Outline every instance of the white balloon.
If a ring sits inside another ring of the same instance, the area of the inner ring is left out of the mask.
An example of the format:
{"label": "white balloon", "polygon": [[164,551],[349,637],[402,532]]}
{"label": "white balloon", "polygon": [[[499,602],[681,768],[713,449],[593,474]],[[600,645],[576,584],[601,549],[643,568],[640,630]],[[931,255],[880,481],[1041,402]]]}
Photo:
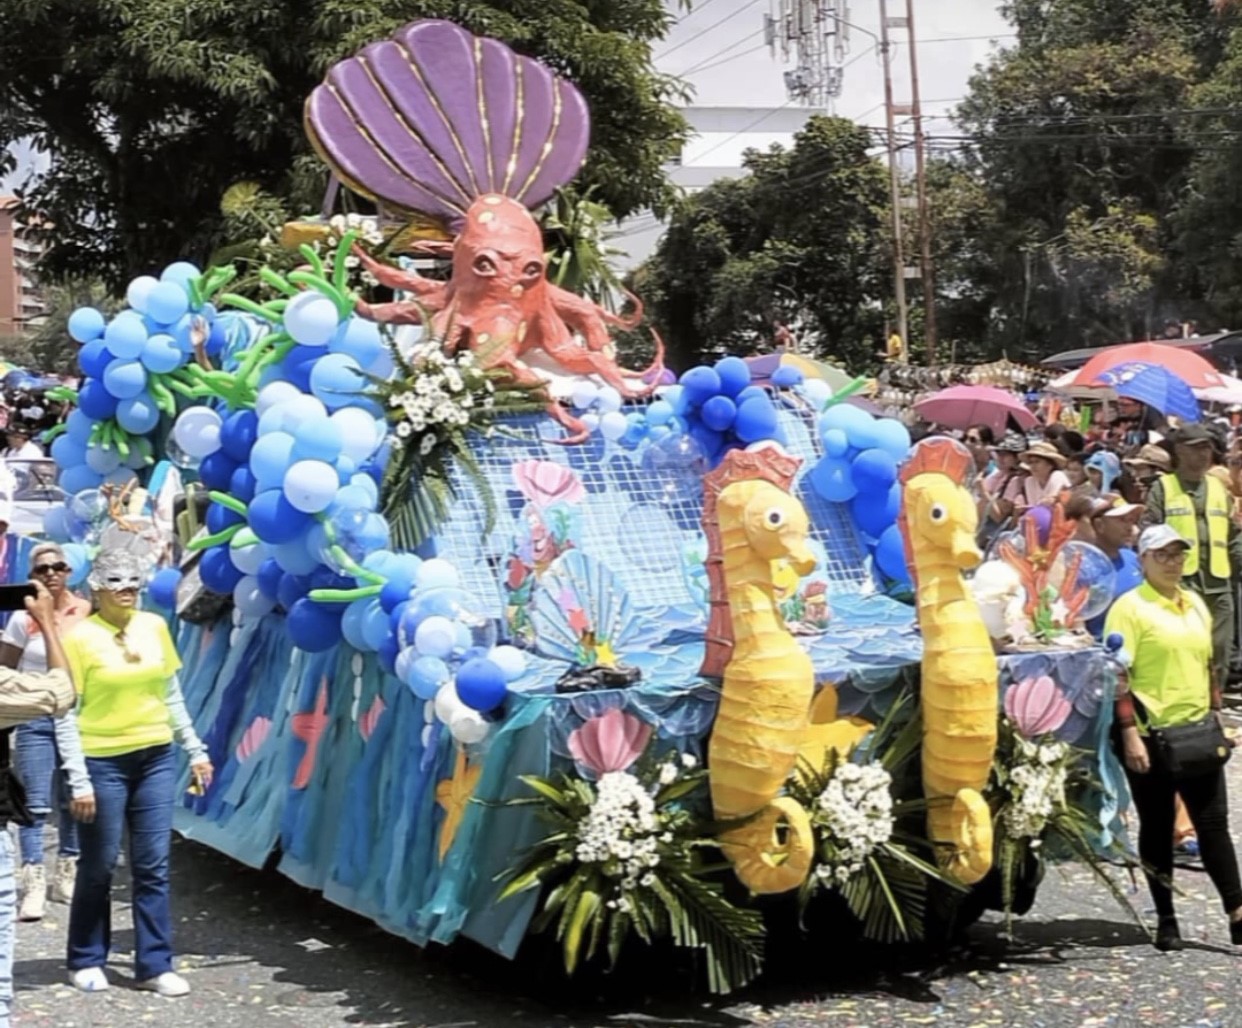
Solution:
{"label": "white balloon", "polygon": [[259,392],[256,400],[255,411],[260,416],[273,406],[293,399],[304,394],[294,385],[286,381],[277,381],[263,387]]}
{"label": "white balloon", "polygon": [[516,647],[508,645],[501,645],[493,648],[487,656],[504,672],[506,682],[512,682],[524,674],[527,664],[525,653]]}
{"label": "white balloon", "polygon": [[571,398],[573,405],[579,409],[584,409],[592,405],[599,396],[599,390],[591,381],[583,381],[575,384],[572,389]]}
{"label": "white balloon", "polygon": [[602,415],[599,422],[599,431],[604,438],[610,441],[616,441],[623,437],[628,429],[628,422],[624,415],[617,411],[611,411]]}
{"label": "white balloon", "polygon": [[220,447],[220,428],[223,420],[216,411],[208,407],[200,405],[188,408],[179,415],[173,429],[173,436],[176,443],[185,453],[191,457],[202,459],[216,452]]}
{"label": "white balloon", "polygon": [[[230,543],[230,560],[237,569],[247,575],[254,575],[270,554],[267,547],[264,543],[256,541],[248,545],[240,546]],[[239,537],[235,536],[235,540]]]}
{"label": "white balloon", "polygon": [[619,411],[622,405],[622,398],[620,392],[612,386],[604,386],[599,389],[598,396],[598,410],[603,414]]}
{"label": "white balloon", "polygon": [[330,415],[330,420],[337,425],[341,432],[343,441],[342,454],[360,464],[372,455],[382,439],[376,432],[376,422],[372,414],[360,408],[354,407],[344,407]]}
{"label": "white balloon", "polygon": [[424,749],[428,748],[432,742],[434,734],[434,726],[429,724],[423,727],[420,737],[422,745]]}
{"label": "white balloon", "polygon": [[455,740],[465,745],[472,745],[483,741],[487,736],[490,725],[477,711],[468,710],[453,719],[449,725],[450,732]]}
{"label": "white balloon", "polygon": [[451,724],[453,718],[470,709],[461,700],[456,691],[455,684],[451,681],[444,684],[437,693],[434,702],[436,715],[439,720],[447,725]]}

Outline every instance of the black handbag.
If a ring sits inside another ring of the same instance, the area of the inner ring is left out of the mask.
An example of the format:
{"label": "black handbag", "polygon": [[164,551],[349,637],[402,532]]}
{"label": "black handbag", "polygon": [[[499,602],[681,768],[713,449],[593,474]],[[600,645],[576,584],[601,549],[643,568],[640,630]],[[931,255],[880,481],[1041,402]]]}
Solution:
{"label": "black handbag", "polygon": [[1195,722],[1152,730],[1151,735],[1155,749],[1169,774],[1176,781],[1195,778],[1216,772],[1226,764],[1232,755],[1232,748],[1215,713],[1210,713],[1206,718]]}

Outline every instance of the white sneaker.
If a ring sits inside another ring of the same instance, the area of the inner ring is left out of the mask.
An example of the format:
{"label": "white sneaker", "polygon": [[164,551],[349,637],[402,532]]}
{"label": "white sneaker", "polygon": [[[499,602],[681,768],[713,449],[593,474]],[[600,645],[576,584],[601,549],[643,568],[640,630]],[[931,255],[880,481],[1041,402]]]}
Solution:
{"label": "white sneaker", "polygon": [[99,967],[88,967],[71,972],[70,983],[81,992],[91,993],[105,991],[110,987],[103,969]]}
{"label": "white sneaker", "polygon": [[170,970],[148,980],[137,982],[137,988],[156,992],[162,996],[170,998],[181,997],[190,994],[190,985],[185,979]]}
{"label": "white sneaker", "polygon": [[53,901],[68,904],[72,903],[77,867],[77,857],[58,857],[55,873],[51,885],[50,893]]}
{"label": "white sneaker", "polygon": [[42,864],[26,864],[21,868],[20,888],[23,893],[18,913],[18,919],[23,922],[36,922],[42,920],[46,911],[47,889],[45,870]]}

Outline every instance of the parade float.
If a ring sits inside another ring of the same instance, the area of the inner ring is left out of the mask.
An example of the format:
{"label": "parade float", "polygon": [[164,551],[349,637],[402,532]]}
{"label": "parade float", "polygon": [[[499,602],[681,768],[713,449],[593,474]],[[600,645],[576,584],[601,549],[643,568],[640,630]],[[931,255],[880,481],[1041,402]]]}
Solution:
{"label": "parade float", "polygon": [[[788,894],[833,911],[835,931],[891,942],[943,935],[989,906],[1022,912],[1046,858],[1096,858],[1114,848],[1123,784],[1106,744],[1114,679],[1109,657],[1097,647],[1063,645],[1110,591],[1102,570],[1067,545],[1059,521],[1012,538],[977,586],[962,577],[979,563],[970,454],[949,439],[912,446],[899,421],[874,417],[795,368],[728,358],[672,376],[660,358],[633,370],[618,358],[613,332],[641,324],[552,285],[533,209],[576,175],[588,147],[589,113],[576,88],[538,63],[444,21],[420,21],[335,66],[306,103],[306,130],[335,176],[399,224],[338,218],[303,224],[300,266],[262,269],[263,298],[229,293],[234,270],[177,264],[130,284],[126,308],[110,318],[83,308],[69,320],[84,379],[53,451],[67,498],[44,526],[66,545],[80,581],[95,546],[128,544],[152,556],[148,603],[173,619],[185,665],[182,688],[217,772],[208,793],[181,799],[177,830],[254,867],[277,855],[281,873],[419,945],[467,937],[511,958],[531,930],[555,931],[567,969],[660,939],[701,952],[707,985],[728,992],[761,972],[766,932],[800,932],[799,918],[763,921],[769,897]],[[445,276],[424,278],[407,255],[440,257]]]}

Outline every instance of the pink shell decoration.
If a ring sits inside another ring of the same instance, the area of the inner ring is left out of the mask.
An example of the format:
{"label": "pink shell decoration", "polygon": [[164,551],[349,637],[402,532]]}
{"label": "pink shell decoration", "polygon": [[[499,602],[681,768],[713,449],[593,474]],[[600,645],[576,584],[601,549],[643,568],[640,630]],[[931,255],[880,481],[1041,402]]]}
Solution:
{"label": "pink shell decoration", "polygon": [[578,763],[598,775],[627,769],[642,755],[652,734],[652,726],[613,707],[600,716],[592,718],[570,734],[568,741],[569,750]]}
{"label": "pink shell decoration", "polygon": [[239,762],[244,763],[261,747],[268,734],[271,727],[271,720],[262,716],[256,716],[244,733],[235,750],[235,754]]}
{"label": "pink shell decoration", "polygon": [[529,460],[515,464],[512,468],[512,478],[517,489],[537,508],[545,508],[557,503],[575,504],[581,502],[585,495],[584,487],[573,470],[551,461]]}
{"label": "pink shell decoration", "polygon": [[368,741],[386,708],[382,698],[377,694],[368,710],[360,716],[357,723],[359,732],[364,741]]}
{"label": "pink shell decoration", "polygon": [[1037,678],[1027,678],[1013,685],[1005,694],[1004,703],[1005,713],[1026,738],[1035,739],[1056,731],[1065,723],[1071,711],[1071,704],[1050,676],[1042,676]]}

